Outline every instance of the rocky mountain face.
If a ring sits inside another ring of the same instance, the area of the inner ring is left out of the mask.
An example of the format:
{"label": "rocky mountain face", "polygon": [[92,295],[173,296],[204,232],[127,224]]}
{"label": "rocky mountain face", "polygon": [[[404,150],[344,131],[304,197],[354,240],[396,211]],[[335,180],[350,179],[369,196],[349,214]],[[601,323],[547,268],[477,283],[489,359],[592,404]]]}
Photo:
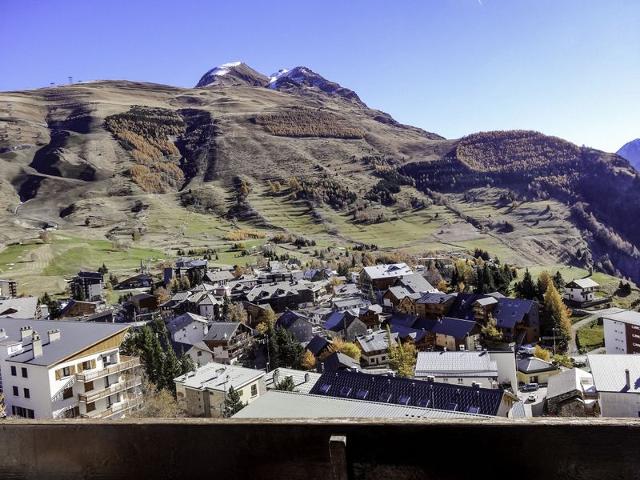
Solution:
{"label": "rocky mountain face", "polygon": [[[108,235],[123,228],[143,228],[157,200],[176,217],[183,208],[284,230],[268,207],[277,198],[316,224],[328,224],[327,208],[342,226],[341,241],[375,243],[377,238],[362,238],[353,233],[390,219],[413,226],[416,218],[426,219],[415,227],[418,237],[422,228],[431,244],[450,245],[453,228],[463,243],[485,237],[506,246],[529,264],[543,261],[588,266],[640,280],[640,226],[628,220],[640,215],[639,175],[623,157],[577,146],[561,139],[527,131],[483,132],[454,141],[396,121],[389,114],[368,108],[356,93],[302,66],[266,76],[237,61],[221,65],[206,73],[192,90],[148,83],[107,81],[0,94],[0,202],[6,206],[0,214],[0,243],[18,240],[52,224],[81,236],[87,227]],[[446,218],[427,212],[434,207],[448,213]]]}
{"label": "rocky mountain face", "polygon": [[627,143],[618,150],[617,154],[629,161],[632,166],[637,170],[640,171],[640,137]]}

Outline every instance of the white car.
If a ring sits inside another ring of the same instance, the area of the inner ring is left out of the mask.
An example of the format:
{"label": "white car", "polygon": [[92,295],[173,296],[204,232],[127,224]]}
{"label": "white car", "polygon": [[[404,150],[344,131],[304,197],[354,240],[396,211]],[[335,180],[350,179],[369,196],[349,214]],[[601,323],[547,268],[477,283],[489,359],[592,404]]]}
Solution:
{"label": "white car", "polygon": [[537,396],[534,392],[527,397],[527,401],[530,402],[536,402],[537,400]]}

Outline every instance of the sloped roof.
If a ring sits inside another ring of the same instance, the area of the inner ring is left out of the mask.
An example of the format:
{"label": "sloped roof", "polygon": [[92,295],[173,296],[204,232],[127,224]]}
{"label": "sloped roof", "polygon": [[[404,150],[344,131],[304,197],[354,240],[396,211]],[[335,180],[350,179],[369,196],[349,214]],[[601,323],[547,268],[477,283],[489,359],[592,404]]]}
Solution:
{"label": "sloped roof", "polygon": [[204,317],[188,312],[171,319],[165,322],[168,330],[172,334],[178,331],[194,322],[198,322],[203,324],[207,324],[208,320]]}
{"label": "sloped roof", "polygon": [[515,325],[524,320],[525,316],[531,312],[532,310],[537,308],[537,303],[533,300],[509,298],[499,298],[497,300],[498,304],[493,313],[498,327],[501,328],[508,328],[513,329]]}
{"label": "sloped roof", "polygon": [[239,322],[211,322],[209,325],[209,331],[205,336],[203,340],[206,341],[225,341],[229,339],[233,336],[240,327],[241,323]]}
{"label": "sloped roof", "polygon": [[10,317],[16,319],[28,319],[35,318],[36,316],[38,301],[37,297],[16,297],[14,298],[9,298],[4,300],[0,300],[0,318],[5,317]]}
{"label": "sloped roof", "polygon": [[311,390],[311,394],[342,398],[376,402],[380,403],[463,412],[476,413],[495,416],[498,412],[503,396],[502,390],[459,386],[398,377],[371,375],[359,372],[341,371],[324,373]]}
{"label": "sloped roof", "polygon": [[415,371],[416,376],[427,376],[431,375],[436,376],[475,376],[482,377],[493,376],[497,377],[498,373],[497,368],[497,363],[491,360],[489,353],[485,351],[445,351],[441,352],[419,352],[417,359]]}
{"label": "sloped roof", "polygon": [[[354,341],[359,345],[363,352],[367,353],[386,350],[389,348],[388,336],[386,330],[377,330],[377,331],[363,335],[357,336]],[[398,336],[396,332],[390,335],[392,344],[396,344]]]}
{"label": "sloped roof", "polygon": [[332,331],[337,332],[341,331],[349,327],[357,318],[358,320],[358,316],[349,310],[343,311],[334,311],[326,320],[324,325],[324,329]]}
{"label": "sloped roof", "polygon": [[411,274],[405,275],[400,278],[396,281],[396,285],[403,286],[408,289],[412,293],[423,293],[437,290],[419,273],[413,273]]}
{"label": "sloped roof", "polygon": [[360,364],[353,359],[347,355],[340,352],[334,352],[326,358],[323,362],[323,366],[325,371],[330,371],[332,372],[340,370],[360,370]]}
{"label": "sloped roof", "polygon": [[[593,354],[587,356],[592,373],[595,386],[598,392],[607,392],[632,393],[636,394],[640,393],[640,355],[604,354],[601,355]],[[630,386],[627,388],[626,379],[626,372],[627,368],[629,370],[630,382]]]}
{"label": "sloped roof", "polygon": [[596,288],[600,286],[597,282],[594,281],[590,278],[580,278],[582,279],[577,279],[573,280],[570,282],[568,282],[566,286],[571,286],[569,285],[574,284],[579,287],[584,289],[585,288]]}
{"label": "sloped roof", "polygon": [[309,342],[306,346],[306,349],[310,351],[315,357],[325,348],[329,345],[328,339],[315,335]]}
{"label": "sloped roof", "polygon": [[523,373],[532,373],[549,371],[558,370],[559,368],[551,363],[543,360],[533,356],[531,357],[522,358],[517,361],[517,370]]}
{"label": "sloped roof", "polygon": [[414,418],[437,419],[450,419],[459,418],[485,420],[491,419],[491,417],[466,413],[381,403],[345,398],[337,398],[319,395],[311,395],[302,393],[288,392],[271,390],[254,401],[235,414],[232,418],[263,418],[267,419],[276,418]]}
{"label": "sloped roof", "polygon": [[250,383],[257,380],[265,375],[265,371],[245,368],[233,365],[227,365],[214,362],[210,362],[200,367],[193,371],[175,378],[174,381],[188,387],[202,390],[227,391],[232,386],[237,390]]}
{"label": "sloped roof", "polygon": [[474,329],[477,327],[477,323],[473,321],[456,318],[444,317],[440,321],[435,322],[431,330],[434,333],[450,336],[459,339],[472,334]]}
{"label": "sloped roof", "polygon": [[369,278],[373,279],[392,278],[411,274],[414,272],[404,263],[398,263],[394,264],[383,264],[365,267],[363,269]]}
{"label": "sloped roof", "polygon": [[420,299],[416,302],[423,304],[440,304],[445,303],[451,300],[456,298],[457,294],[435,293],[427,293],[422,295]]}
{"label": "sloped roof", "polygon": [[572,368],[559,373],[559,374],[551,376],[548,381],[547,394],[547,398],[552,398],[576,390],[580,392],[583,392],[593,386],[593,377],[590,373],[578,368]]}

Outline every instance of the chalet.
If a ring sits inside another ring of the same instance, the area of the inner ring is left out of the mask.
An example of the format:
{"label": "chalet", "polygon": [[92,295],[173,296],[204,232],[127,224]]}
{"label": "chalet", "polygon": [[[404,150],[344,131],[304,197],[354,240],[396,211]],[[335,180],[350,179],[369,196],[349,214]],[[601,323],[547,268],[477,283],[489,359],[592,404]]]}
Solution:
{"label": "chalet", "polygon": [[192,311],[211,320],[219,319],[221,315],[224,302],[215,296],[209,291],[201,291],[195,293],[188,298],[189,306],[189,311]]}
{"label": "chalet", "polygon": [[392,345],[396,345],[398,341],[398,335],[393,332],[390,336],[386,330],[381,330],[373,331],[369,330],[365,335],[356,336],[355,343],[361,351],[361,362],[365,367],[372,366],[388,365],[389,361],[389,341]]}
{"label": "chalet", "polygon": [[137,316],[150,313],[158,309],[158,302],[157,298],[153,295],[145,293],[142,293],[131,296],[127,301],[133,308]]}
{"label": "chalet", "polygon": [[178,356],[185,354],[191,355],[193,360],[196,365],[201,365],[211,360],[211,358],[203,358],[201,352],[198,356],[197,350],[191,351],[193,346],[202,342],[209,329],[208,320],[204,317],[191,313],[186,313],[169,319],[165,323],[173,348]]}
{"label": "chalet", "polygon": [[203,280],[212,284],[221,285],[225,285],[231,281],[235,278],[232,272],[228,270],[219,270],[215,271],[207,270],[204,276]]}
{"label": "chalet", "polygon": [[340,352],[333,352],[322,360],[319,364],[317,369],[321,372],[355,371],[360,371],[360,364],[349,356]]}
{"label": "chalet", "polygon": [[374,304],[359,309],[359,318],[368,328],[372,329],[376,329],[380,326],[381,322],[382,307],[378,304]]}
{"label": "chalet", "polygon": [[448,317],[443,317],[434,323],[431,329],[431,333],[435,334],[435,347],[450,350],[474,350],[480,345],[479,341],[480,326],[474,321]]}
{"label": "chalet", "polygon": [[403,286],[392,286],[385,291],[382,297],[383,306],[388,308],[399,309],[401,308],[399,306],[405,298],[410,297],[410,300],[404,304],[404,308],[408,310],[415,310],[414,303],[423,295],[420,293],[415,293]]}
{"label": "chalet", "polygon": [[166,286],[175,278],[179,278],[186,275],[194,285],[198,284],[203,280],[207,270],[208,264],[207,260],[183,258],[176,261],[174,267],[168,267],[164,269],[163,279]]}
{"label": "chalet", "polygon": [[511,406],[512,402],[509,397],[505,398],[502,389],[488,389],[477,386],[471,387],[396,377],[372,375],[359,372],[340,371],[324,373],[311,389],[310,394],[360,401],[367,401],[404,406],[414,406],[422,408],[433,408],[446,411],[461,412],[494,416],[506,416]]}
{"label": "chalet", "polygon": [[153,286],[153,280],[152,276],[146,273],[140,273],[124,280],[118,283],[114,288],[117,290],[137,289],[144,288],[149,288]]}
{"label": "chalet", "polygon": [[241,323],[237,322],[213,322],[209,324],[209,329],[203,340],[203,342],[208,348],[212,356],[212,361],[227,364],[232,364],[237,363],[240,357],[247,352],[252,343],[252,329]]}
{"label": "chalet", "polygon": [[273,312],[273,310],[269,304],[260,305],[246,301],[241,303],[242,304],[247,314],[247,325],[252,328],[256,328],[258,324],[260,324],[268,313],[266,312]]}
{"label": "chalet", "polygon": [[353,341],[355,337],[366,333],[367,327],[365,323],[360,320],[358,314],[351,311],[334,311],[327,319],[323,327],[327,334],[331,338],[339,338],[348,341]]}
{"label": "chalet", "polygon": [[576,368],[571,368],[549,378],[548,383],[546,402],[547,410],[548,414],[564,417],[582,417],[594,414],[597,401],[597,393],[594,384],[592,375],[586,371]]}
{"label": "chalet", "polygon": [[591,302],[595,300],[595,291],[601,286],[590,278],[583,278],[570,281],[565,285],[564,294],[564,298],[570,302],[580,305]]}
{"label": "chalet", "polygon": [[334,298],[331,303],[333,309],[340,311],[358,309],[367,307],[371,305],[371,301],[367,299],[360,296],[350,296],[352,297]]}
{"label": "chalet", "polygon": [[103,299],[103,291],[104,287],[103,274],[99,272],[81,271],[70,281],[70,287],[73,299],[87,301],[99,301]]}
{"label": "chalet", "polygon": [[409,292],[414,293],[440,293],[437,289],[430,284],[421,274],[417,273],[413,273],[411,274],[405,275],[397,279],[394,285],[399,286],[406,288]]}
{"label": "chalet", "polygon": [[252,303],[261,304],[269,304],[275,312],[282,312],[287,309],[295,310],[302,306],[314,304],[322,293],[322,289],[318,290],[318,285],[310,282],[297,281],[295,282],[281,282],[257,285],[246,293],[246,300]]}
{"label": "chalet", "polygon": [[539,308],[538,303],[532,300],[507,298],[498,298],[497,303],[492,314],[496,320],[497,328],[502,331],[505,341],[510,342],[515,342],[519,345],[523,343],[529,343],[537,341],[540,335]]}
{"label": "chalet", "polygon": [[87,315],[91,315],[99,311],[100,307],[104,305],[102,302],[96,302],[82,301],[71,299],[66,304],[60,311],[57,318],[62,318],[79,317]]}
{"label": "chalet", "polygon": [[415,315],[427,319],[436,319],[446,315],[456,298],[456,294],[434,293],[426,293],[417,300],[415,302]]}
{"label": "chalet", "polygon": [[313,337],[313,327],[309,318],[295,311],[287,310],[276,320],[276,327],[283,328],[289,331],[299,343],[308,343]]}
{"label": "chalet", "polygon": [[359,276],[359,283],[366,292],[372,288],[375,290],[386,290],[396,282],[399,278],[415,273],[404,263],[398,263],[396,264],[386,264],[364,267]]}

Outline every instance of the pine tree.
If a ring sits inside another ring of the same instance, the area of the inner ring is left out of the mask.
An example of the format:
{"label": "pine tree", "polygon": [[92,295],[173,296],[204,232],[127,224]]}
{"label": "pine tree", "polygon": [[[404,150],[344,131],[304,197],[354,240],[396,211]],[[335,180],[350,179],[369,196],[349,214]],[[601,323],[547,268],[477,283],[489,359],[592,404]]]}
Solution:
{"label": "pine tree", "polygon": [[223,416],[227,418],[232,416],[246,406],[242,402],[239,394],[231,385],[225,397],[223,408]]}
{"label": "pine tree", "polygon": [[520,298],[531,299],[535,299],[537,295],[537,290],[530,273],[527,268],[521,282],[516,283],[515,288],[516,295]]}
{"label": "pine tree", "polygon": [[295,388],[295,383],[292,376],[285,376],[282,380],[275,385],[274,388],[276,390],[293,392]]}
{"label": "pine tree", "polygon": [[561,271],[557,271],[553,278],[553,281],[556,288],[559,292],[563,292],[565,287],[566,282],[565,281],[560,272]]}

